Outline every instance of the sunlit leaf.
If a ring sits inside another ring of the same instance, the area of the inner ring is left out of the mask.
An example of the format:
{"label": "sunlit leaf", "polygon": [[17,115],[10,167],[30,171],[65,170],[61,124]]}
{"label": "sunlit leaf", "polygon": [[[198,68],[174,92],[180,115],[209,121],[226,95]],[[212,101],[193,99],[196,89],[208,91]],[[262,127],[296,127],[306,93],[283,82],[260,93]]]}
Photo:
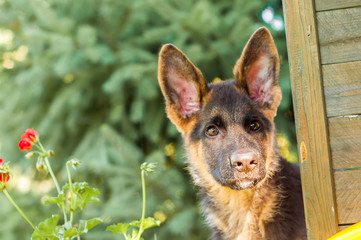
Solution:
{"label": "sunlit leaf", "polygon": [[137,227],[139,228],[141,224],[141,221],[139,220],[135,220],[131,222],[130,225],[130,226]]}
{"label": "sunlit leaf", "polygon": [[54,204],[63,205],[65,200],[64,194],[62,193],[57,196],[59,197],[50,197],[44,200],[43,203],[45,205],[50,204]]}
{"label": "sunlit leaf", "polygon": [[53,215],[52,217],[45,220],[39,224],[36,231],[33,232],[31,239],[34,240],[59,240],[59,238],[56,231],[58,221],[59,221],[60,216],[56,215]]}
{"label": "sunlit leaf", "polygon": [[[160,223],[160,221],[155,219],[152,217],[148,217],[143,220],[143,230],[154,227],[159,226],[160,226],[161,221]],[[129,224],[132,226],[140,228],[141,225],[141,221],[137,220],[133,221]]]}
{"label": "sunlit leaf", "polygon": [[92,218],[94,219],[87,220],[85,224],[85,229],[88,230],[89,230],[102,223],[103,223],[103,220],[100,218]]}
{"label": "sunlit leaf", "polygon": [[[90,188],[87,182],[74,182],[71,187],[71,191],[76,195],[75,199],[75,203],[71,210],[75,212],[79,210],[79,209],[83,210],[87,204],[91,203],[94,204],[99,204],[100,200],[96,197],[100,194],[100,191],[96,188]],[[69,189],[70,185],[68,184],[63,187],[63,189]]]}
{"label": "sunlit leaf", "polygon": [[64,236],[64,238],[69,238],[73,236],[76,236],[78,233],[77,229],[73,227],[65,231]]}
{"label": "sunlit leaf", "polygon": [[153,217],[149,217],[145,219],[144,218],[143,224],[143,228],[144,230],[150,228],[160,226],[161,221],[160,223],[160,221],[153,218]]}
{"label": "sunlit leaf", "polygon": [[116,225],[111,225],[106,228],[106,231],[110,231],[113,232],[114,235],[119,234],[123,234],[127,233],[129,229],[131,226],[130,224],[126,223],[119,223]]}

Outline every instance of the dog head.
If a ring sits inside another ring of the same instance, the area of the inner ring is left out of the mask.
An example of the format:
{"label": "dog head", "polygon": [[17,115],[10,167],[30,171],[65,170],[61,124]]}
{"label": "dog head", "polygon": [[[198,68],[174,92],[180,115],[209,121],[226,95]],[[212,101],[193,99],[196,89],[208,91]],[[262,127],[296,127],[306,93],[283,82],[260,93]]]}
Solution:
{"label": "dog head", "polygon": [[260,28],[252,36],[246,45],[241,56],[235,65],[233,72],[236,79],[212,84],[207,84],[200,70],[178,49],[174,46],[169,44],[163,46],[160,52],[158,74],[160,87],[165,98],[167,115],[181,133],[184,139],[189,161],[189,167],[196,183],[201,186],[211,185],[216,183],[238,190],[252,188],[272,174],[277,169],[277,163],[274,159],[275,152],[275,133],[273,121],[281,98],[281,90],[278,83],[279,65],[278,53],[270,33],[266,28]]}

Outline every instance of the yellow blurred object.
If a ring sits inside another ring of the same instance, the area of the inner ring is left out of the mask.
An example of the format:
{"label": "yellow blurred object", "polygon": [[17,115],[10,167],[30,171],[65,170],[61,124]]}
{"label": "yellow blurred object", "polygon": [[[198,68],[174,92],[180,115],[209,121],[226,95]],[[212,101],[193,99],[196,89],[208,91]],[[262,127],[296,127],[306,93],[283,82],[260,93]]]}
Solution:
{"label": "yellow blurred object", "polygon": [[213,79],[212,82],[213,83],[223,82],[222,81],[222,79],[218,77],[217,77]]}
{"label": "yellow blurred object", "polygon": [[327,240],[361,240],[361,222],[356,224],[355,224],[339,232]]}
{"label": "yellow blurred object", "polygon": [[164,212],[160,211],[158,211],[154,213],[154,218],[157,220],[161,221],[162,223],[166,221],[167,220],[167,216]]}
{"label": "yellow blurred object", "polygon": [[280,155],[288,161],[293,163],[297,163],[298,161],[298,159],[297,154],[292,151],[291,150],[290,148],[291,144],[286,135],[282,134],[277,134],[277,142],[279,147]]}
{"label": "yellow blurred object", "polygon": [[73,83],[74,77],[74,75],[72,74],[66,74],[63,80],[64,80],[65,83],[70,84],[72,81]]}

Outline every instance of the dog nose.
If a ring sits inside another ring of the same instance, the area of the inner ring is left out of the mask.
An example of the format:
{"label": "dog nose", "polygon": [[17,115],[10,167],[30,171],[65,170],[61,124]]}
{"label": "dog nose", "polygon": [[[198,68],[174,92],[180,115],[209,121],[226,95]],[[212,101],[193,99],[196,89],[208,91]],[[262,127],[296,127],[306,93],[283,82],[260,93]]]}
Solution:
{"label": "dog nose", "polygon": [[251,171],[257,166],[258,162],[256,154],[252,152],[235,152],[237,153],[233,153],[230,158],[231,164],[235,169],[241,172],[247,172]]}

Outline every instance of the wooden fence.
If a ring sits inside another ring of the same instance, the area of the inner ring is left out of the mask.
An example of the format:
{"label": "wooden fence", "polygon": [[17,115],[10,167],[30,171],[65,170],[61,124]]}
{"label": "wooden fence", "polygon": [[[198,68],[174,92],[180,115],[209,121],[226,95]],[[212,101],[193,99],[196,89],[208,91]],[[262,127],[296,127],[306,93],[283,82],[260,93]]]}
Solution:
{"label": "wooden fence", "polygon": [[357,222],[361,222],[361,0],[283,0],[293,96],[302,179],[308,238],[313,240],[326,239],[345,227]]}

